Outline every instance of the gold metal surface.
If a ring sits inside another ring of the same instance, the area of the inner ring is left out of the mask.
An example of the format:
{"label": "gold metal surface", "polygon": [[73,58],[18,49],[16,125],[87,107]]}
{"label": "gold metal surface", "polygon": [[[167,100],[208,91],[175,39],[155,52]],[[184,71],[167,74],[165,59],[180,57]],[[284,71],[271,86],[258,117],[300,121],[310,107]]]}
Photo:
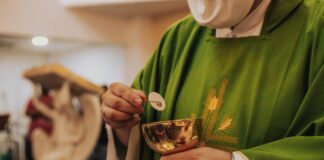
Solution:
{"label": "gold metal surface", "polygon": [[182,151],[196,147],[199,143],[200,133],[202,130],[202,119],[183,119],[181,120],[176,120],[164,121],[148,123],[142,125],[142,131],[146,142],[151,149],[158,153],[164,155]]}

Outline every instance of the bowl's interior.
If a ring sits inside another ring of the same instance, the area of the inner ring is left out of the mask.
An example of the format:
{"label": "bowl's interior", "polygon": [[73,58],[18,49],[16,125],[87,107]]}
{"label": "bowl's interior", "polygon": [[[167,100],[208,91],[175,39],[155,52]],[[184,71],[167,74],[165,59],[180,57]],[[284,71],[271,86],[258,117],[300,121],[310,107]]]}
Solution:
{"label": "bowl's interior", "polygon": [[149,146],[150,148],[159,153],[164,154],[171,150],[173,150],[178,147],[188,144],[190,144],[193,140],[197,141],[199,138],[199,132],[201,129],[201,120],[197,119],[185,119],[181,120],[177,120],[163,121],[144,124],[142,125],[142,129],[144,137],[146,142]]}

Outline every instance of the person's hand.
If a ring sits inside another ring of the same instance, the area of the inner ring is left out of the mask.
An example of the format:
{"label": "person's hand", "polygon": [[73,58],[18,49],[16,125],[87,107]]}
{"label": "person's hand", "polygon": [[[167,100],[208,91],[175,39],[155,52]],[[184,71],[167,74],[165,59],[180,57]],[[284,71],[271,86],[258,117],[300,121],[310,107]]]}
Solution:
{"label": "person's hand", "polygon": [[208,147],[200,147],[198,148],[197,148],[169,155],[161,157],[161,160],[231,160],[232,158],[232,154],[229,152],[224,151]]}
{"label": "person's hand", "polygon": [[104,121],[108,124],[114,129],[129,128],[135,125],[140,121],[139,116],[134,116],[143,112],[143,104],[146,99],[146,94],[142,91],[136,90],[129,87],[123,84],[119,83],[114,83],[110,85],[107,91],[103,94],[101,98],[102,102],[101,106]]}

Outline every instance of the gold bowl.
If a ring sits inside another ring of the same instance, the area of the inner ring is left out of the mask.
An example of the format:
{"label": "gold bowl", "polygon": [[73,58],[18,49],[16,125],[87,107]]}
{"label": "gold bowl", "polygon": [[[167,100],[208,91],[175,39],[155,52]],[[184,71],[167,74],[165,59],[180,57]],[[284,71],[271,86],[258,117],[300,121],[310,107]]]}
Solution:
{"label": "gold bowl", "polygon": [[182,119],[180,120],[175,120],[163,121],[148,123],[142,125],[142,131],[146,142],[151,149],[160,154],[165,155],[179,152],[190,149],[196,147],[199,143],[200,134],[202,125],[202,119]]}

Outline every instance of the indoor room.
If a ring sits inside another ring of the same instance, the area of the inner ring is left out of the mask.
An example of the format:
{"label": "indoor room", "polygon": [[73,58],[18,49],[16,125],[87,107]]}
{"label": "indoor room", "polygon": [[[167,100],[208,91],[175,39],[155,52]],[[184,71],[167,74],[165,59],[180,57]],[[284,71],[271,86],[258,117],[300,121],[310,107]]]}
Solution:
{"label": "indoor room", "polygon": [[1,0],[0,5],[0,160],[324,160],[324,0],[318,0]]}
{"label": "indoor room", "polygon": [[[31,127],[32,116],[28,115],[27,107],[34,93],[34,86],[36,82],[24,76],[26,72],[34,68],[42,68],[59,66],[97,87],[108,86],[112,83],[119,82],[131,85],[135,77],[145,65],[147,60],[152,56],[163,34],[169,26],[189,14],[188,8],[185,1],[171,0],[153,1],[141,0],[137,1],[103,0],[61,0],[50,1],[36,0],[26,1],[6,0],[1,2],[0,9],[0,111],[1,121],[0,160],[14,159],[18,160],[33,159],[42,159],[33,157],[30,139],[29,145],[25,145],[26,140],[31,138],[31,129],[37,128],[37,122]],[[84,157],[57,158],[53,159],[106,159],[107,135],[103,122],[99,122],[98,128],[94,128],[98,132],[89,138],[94,140],[88,147],[75,152],[85,152]],[[45,81],[56,81],[51,77]],[[101,111],[97,118],[101,120]],[[101,92],[93,94],[98,97]],[[99,104],[96,108],[100,110]]]}

